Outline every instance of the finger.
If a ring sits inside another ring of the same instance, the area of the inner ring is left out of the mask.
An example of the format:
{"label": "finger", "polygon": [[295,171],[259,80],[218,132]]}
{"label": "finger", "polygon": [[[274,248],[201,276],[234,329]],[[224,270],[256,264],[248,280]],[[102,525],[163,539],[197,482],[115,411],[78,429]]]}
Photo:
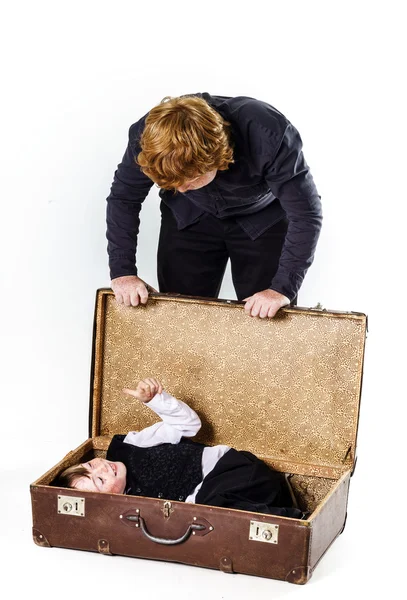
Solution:
{"label": "finger", "polygon": [[252,317],[256,317],[259,315],[260,311],[261,304],[259,301],[255,303],[250,313]]}
{"label": "finger", "polygon": [[140,389],[144,394],[148,394],[150,393],[150,389],[149,384],[143,381],[140,385]]}
{"label": "finger", "polygon": [[268,316],[268,312],[270,307],[269,303],[266,302],[261,305],[259,314],[260,318],[265,318]]}
{"label": "finger", "polygon": [[123,293],[123,299],[125,306],[130,306],[131,304],[131,302],[130,297],[128,292],[124,292],[126,293]]}
{"label": "finger", "polygon": [[147,378],[147,380],[149,383],[150,389],[155,390],[157,386],[155,380],[152,378]]}
{"label": "finger", "polygon": [[271,305],[268,311],[268,315],[266,315],[270,318],[273,318],[275,315],[278,309],[273,305]]}
{"label": "finger", "polygon": [[162,392],[163,387],[161,383],[155,378],[151,378],[151,381],[154,382],[155,388],[155,393],[161,394]]}
{"label": "finger", "polygon": [[124,387],[122,391],[130,395],[135,396],[137,394],[136,390],[129,389]]}
{"label": "finger", "polygon": [[151,398],[151,394],[149,386],[146,385],[148,384],[143,384],[142,388],[140,385],[139,390],[138,398],[143,402],[146,402],[150,400]]}
{"label": "finger", "polygon": [[145,381],[147,382],[148,388],[148,393],[150,396],[154,395],[155,391],[155,386],[151,379],[149,378],[148,377]]}
{"label": "finger", "polygon": [[248,297],[241,300],[245,302],[248,301],[253,297],[251,296]]}
{"label": "finger", "polygon": [[145,286],[140,286],[137,290],[140,297],[140,300],[142,304],[146,304],[148,299],[148,292]]}
{"label": "finger", "polygon": [[252,308],[255,303],[255,301],[254,297],[251,297],[247,303],[245,304],[244,309],[247,312],[245,313],[250,313]]}
{"label": "finger", "polygon": [[149,389],[149,397],[151,398],[156,395],[156,390],[155,386],[154,386],[150,384]]}
{"label": "finger", "polygon": [[130,295],[131,305],[134,306],[138,306],[139,302],[139,297],[137,289],[136,290],[132,290]]}
{"label": "finger", "polygon": [[121,293],[120,292],[116,292],[118,293],[115,293],[115,297],[118,304],[122,304],[123,302],[123,297]]}

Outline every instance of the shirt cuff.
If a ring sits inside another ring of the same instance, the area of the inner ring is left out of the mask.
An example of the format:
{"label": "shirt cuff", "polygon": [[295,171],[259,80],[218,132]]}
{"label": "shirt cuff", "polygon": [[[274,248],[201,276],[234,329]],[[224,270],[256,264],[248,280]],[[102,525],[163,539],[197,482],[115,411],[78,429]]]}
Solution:
{"label": "shirt cuff", "polygon": [[[173,407],[171,407],[171,401],[175,399],[167,392],[164,389],[161,394],[157,393],[150,401],[145,403],[151,409],[158,414],[162,411],[164,407],[168,409]],[[178,401],[173,404],[178,405]]]}
{"label": "shirt cuff", "polygon": [[297,273],[289,273],[278,271],[273,279],[269,288],[287,297],[291,301],[295,299],[302,284],[304,277],[305,276]]}
{"label": "shirt cuff", "polygon": [[134,261],[127,258],[115,258],[109,260],[110,274],[111,280],[124,276],[138,276],[138,271]]}

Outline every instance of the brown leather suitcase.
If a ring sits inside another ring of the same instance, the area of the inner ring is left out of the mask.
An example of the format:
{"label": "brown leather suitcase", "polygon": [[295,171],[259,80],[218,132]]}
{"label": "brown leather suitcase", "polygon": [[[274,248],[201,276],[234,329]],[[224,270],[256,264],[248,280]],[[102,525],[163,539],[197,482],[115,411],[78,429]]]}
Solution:
{"label": "brown leather suitcase", "polygon": [[[274,319],[249,318],[240,302],[155,294],[151,295],[146,306],[132,307],[117,304],[111,289],[99,289],[96,296],[91,384],[90,437],[31,485],[34,543],[46,547],[55,546],[118,555],[164,560],[278,579],[300,584],[307,582],[321,558],[345,526],[349,484],[356,462],[356,445],[367,320],[365,314],[300,308],[282,308]],[[211,445],[225,444],[254,453],[275,469],[288,474],[299,506],[308,515],[303,520],[223,508],[126,495],[93,493],[55,487],[52,483],[59,472],[70,465],[104,455],[113,434],[143,429],[158,419],[136,400],[124,396],[121,388],[135,386],[140,379],[151,375],[160,379],[168,391],[191,406],[200,415],[203,426],[196,439]]]}

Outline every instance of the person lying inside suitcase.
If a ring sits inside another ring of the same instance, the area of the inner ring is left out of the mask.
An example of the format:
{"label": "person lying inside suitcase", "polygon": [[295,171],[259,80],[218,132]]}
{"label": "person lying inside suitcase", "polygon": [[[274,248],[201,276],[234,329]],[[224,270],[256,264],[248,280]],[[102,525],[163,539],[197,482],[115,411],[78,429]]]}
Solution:
{"label": "person lying inside suitcase", "polygon": [[55,483],[62,487],[69,487],[84,491],[113,493],[152,497],[252,511],[296,518],[304,518],[304,514],[298,507],[290,485],[284,474],[272,470],[265,463],[249,452],[236,450],[225,445],[209,446],[187,439],[196,435],[202,425],[199,417],[190,407],[165,391],[157,379],[152,377],[141,380],[135,390],[125,388],[123,391],[143,402],[163,420],[140,431],[131,431],[126,435],[114,435],[108,449],[106,459],[94,458],[84,463],[72,466],[63,471]]}

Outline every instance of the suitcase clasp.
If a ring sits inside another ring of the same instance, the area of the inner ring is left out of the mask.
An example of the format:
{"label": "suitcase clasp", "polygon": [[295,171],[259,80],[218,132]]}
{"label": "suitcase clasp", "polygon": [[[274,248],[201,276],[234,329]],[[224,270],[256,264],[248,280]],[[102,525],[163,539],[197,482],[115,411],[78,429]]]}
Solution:
{"label": "suitcase clasp", "polygon": [[274,544],[278,544],[278,539],[279,525],[269,523],[260,521],[250,521],[249,540],[269,543]]}
{"label": "suitcase clasp", "polygon": [[168,501],[164,502],[164,503],[162,511],[164,515],[164,518],[169,518],[171,513],[173,510],[171,502]]}
{"label": "suitcase clasp", "polygon": [[76,516],[85,517],[85,499],[73,496],[66,496],[58,495],[57,502],[57,512],[60,514],[67,514],[72,516]]}

